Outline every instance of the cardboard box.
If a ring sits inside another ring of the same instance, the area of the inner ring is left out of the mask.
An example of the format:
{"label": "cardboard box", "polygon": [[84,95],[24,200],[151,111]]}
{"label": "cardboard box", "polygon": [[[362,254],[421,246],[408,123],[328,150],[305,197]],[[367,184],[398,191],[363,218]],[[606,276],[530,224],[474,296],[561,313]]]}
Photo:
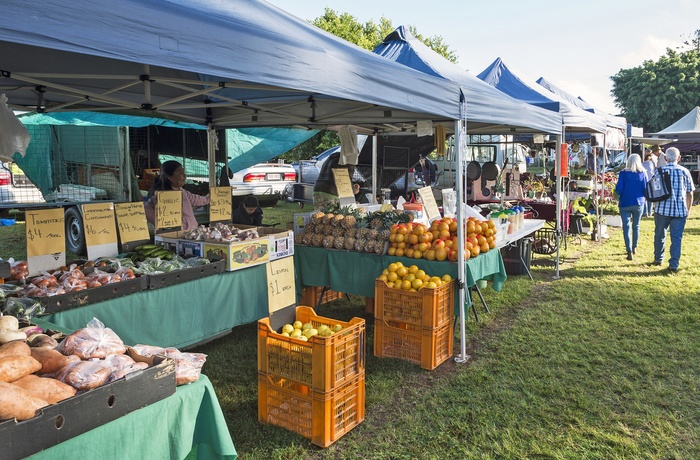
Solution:
{"label": "cardboard box", "polygon": [[[260,238],[245,241],[229,242],[212,242],[188,240],[181,238],[184,232],[169,232],[154,236],[155,243],[160,244],[169,249],[173,249],[179,254],[185,256],[192,256],[205,257],[212,261],[219,260],[226,260],[225,271],[232,271],[257,265],[294,254],[294,243],[293,232],[285,229],[278,229],[270,227],[257,227]],[[243,229],[255,228],[241,225],[236,227]]]}
{"label": "cardboard box", "polygon": [[114,420],[136,410],[163,399],[175,393],[176,389],[174,360],[160,356],[147,358],[137,354],[133,349],[128,348],[128,354],[137,361],[149,362],[149,368],[129,374],[123,378],[97,388],[80,393],[68,399],[41,409],[36,417],[19,422],[14,419],[0,422],[0,443],[3,459],[13,459],[24,458],[84,433],[94,428]]}

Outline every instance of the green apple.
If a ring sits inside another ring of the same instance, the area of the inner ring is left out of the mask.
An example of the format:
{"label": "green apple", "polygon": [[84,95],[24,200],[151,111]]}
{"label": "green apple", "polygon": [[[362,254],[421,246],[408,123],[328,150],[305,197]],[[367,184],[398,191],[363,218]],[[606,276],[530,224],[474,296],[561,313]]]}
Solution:
{"label": "green apple", "polygon": [[313,328],[313,324],[309,322],[308,322],[304,324],[303,325],[301,329],[303,330],[301,331]]}
{"label": "green apple", "polygon": [[310,328],[303,331],[303,335],[304,335],[308,338],[310,338],[315,335],[318,335],[318,330],[314,328]]}
{"label": "green apple", "polygon": [[306,336],[302,335],[299,336],[295,338],[297,338],[303,341],[308,341],[308,338]]}
{"label": "green apple", "polygon": [[287,332],[282,332],[282,334],[281,335],[286,337],[290,337],[290,334]]}
{"label": "green apple", "polygon": [[285,324],[282,329],[282,332],[285,333],[285,332],[289,335],[295,329],[293,325],[289,324]]}
{"label": "green apple", "polygon": [[302,331],[299,329],[294,329],[290,334],[291,337],[294,338],[299,338],[301,335],[302,337]]}
{"label": "green apple", "polygon": [[338,324],[336,324],[332,327],[332,331],[335,332],[340,332],[338,331],[342,330],[342,325]]}

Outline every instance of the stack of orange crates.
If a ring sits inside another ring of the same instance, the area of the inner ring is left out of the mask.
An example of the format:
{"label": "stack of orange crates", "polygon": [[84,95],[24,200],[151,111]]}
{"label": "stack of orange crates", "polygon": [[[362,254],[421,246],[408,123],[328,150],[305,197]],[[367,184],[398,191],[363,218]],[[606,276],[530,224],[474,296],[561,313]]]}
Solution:
{"label": "stack of orange crates", "polygon": [[425,288],[417,292],[402,290],[389,287],[383,280],[375,280],[375,303],[374,356],[403,359],[418,364],[425,369],[432,370],[453,355],[454,327],[454,281],[444,283],[435,289]]}
{"label": "stack of orange crates", "polygon": [[343,298],[343,293],[327,289],[323,294],[322,299],[321,296],[324,286],[311,286],[309,287],[305,287],[302,292],[302,299],[301,304],[306,305],[315,306],[319,304],[319,298],[321,298],[320,304]]}
{"label": "stack of orange crates", "polygon": [[316,328],[321,325],[332,326],[338,324],[342,326],[341,330],[328,337],[314,336],[307,342],[285,336],[271,329],[268,317],[258,321],[258,417],[261,422],[280,426],[310,439],[312,443],[326,448],[364,420],[365,404],[365,321],[360,318],[353,318],[348,322],[317,316],[311,307],[297,306],[296,311],[296,320],[311,324]]}

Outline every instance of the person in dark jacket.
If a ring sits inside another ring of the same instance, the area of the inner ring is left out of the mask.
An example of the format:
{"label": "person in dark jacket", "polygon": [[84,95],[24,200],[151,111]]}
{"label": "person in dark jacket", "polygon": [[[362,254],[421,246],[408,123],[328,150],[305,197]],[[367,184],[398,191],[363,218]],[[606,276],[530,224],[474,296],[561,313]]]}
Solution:
{"label": "person in dark jacket", "polygon": [[263,212],[259,205],[257,198],[255,196],[249,195],[245,199],[233,212],[232,221],[235,224],[258,226],[262,225]]}

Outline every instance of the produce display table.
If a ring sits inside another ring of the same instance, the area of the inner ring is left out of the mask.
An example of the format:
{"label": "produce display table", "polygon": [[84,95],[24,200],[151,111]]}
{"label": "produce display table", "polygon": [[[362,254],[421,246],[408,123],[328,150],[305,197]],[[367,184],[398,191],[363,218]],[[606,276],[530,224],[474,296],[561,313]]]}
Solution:
{"label": "produce display table", "polygon": [[145,344],[157,346],[182,348],[221,336],[236,326],[252,322],[269,315],[265,264],[231,272],[226,272],[158,289],[145,290],[117,298],[54,313],[44,317],[48,322],[73,330],[84,327],[94,316],[114,330],[126,344]]}
{"label": "produce display table", "polygon": [[[420,259],[363,253],[304,246],[296,246],[294,258],[297,295],[301,294],[304,286],[329,286],[331,290],[367,297],[374,297],[375,280],[391,262],[400,261],[407,266],[414,264],[431,275],[439,275],[448,274],[456,279],[458,275],[457,263],[431,261]],[[492,281],[494,290],[500,291],[507,277],[504,264],[499,250],[495,249],[468,260],[465,265],[466,283],[468,287],[475,286],[477,281],[482,279]],[[456,313],[458,310],[458,299],[455,300]]]}
{"label": "produce display table", "polygon": [[76,458],[105,459],[127,458],[132,459],[144,458],[173,459],[235,459],[237,454],[217,398],[211,383],[205,375],[201,375],[198,381],[187,385],[179,386],[175,394],[157,402],[31,456],[32,459],[71,460]]}

